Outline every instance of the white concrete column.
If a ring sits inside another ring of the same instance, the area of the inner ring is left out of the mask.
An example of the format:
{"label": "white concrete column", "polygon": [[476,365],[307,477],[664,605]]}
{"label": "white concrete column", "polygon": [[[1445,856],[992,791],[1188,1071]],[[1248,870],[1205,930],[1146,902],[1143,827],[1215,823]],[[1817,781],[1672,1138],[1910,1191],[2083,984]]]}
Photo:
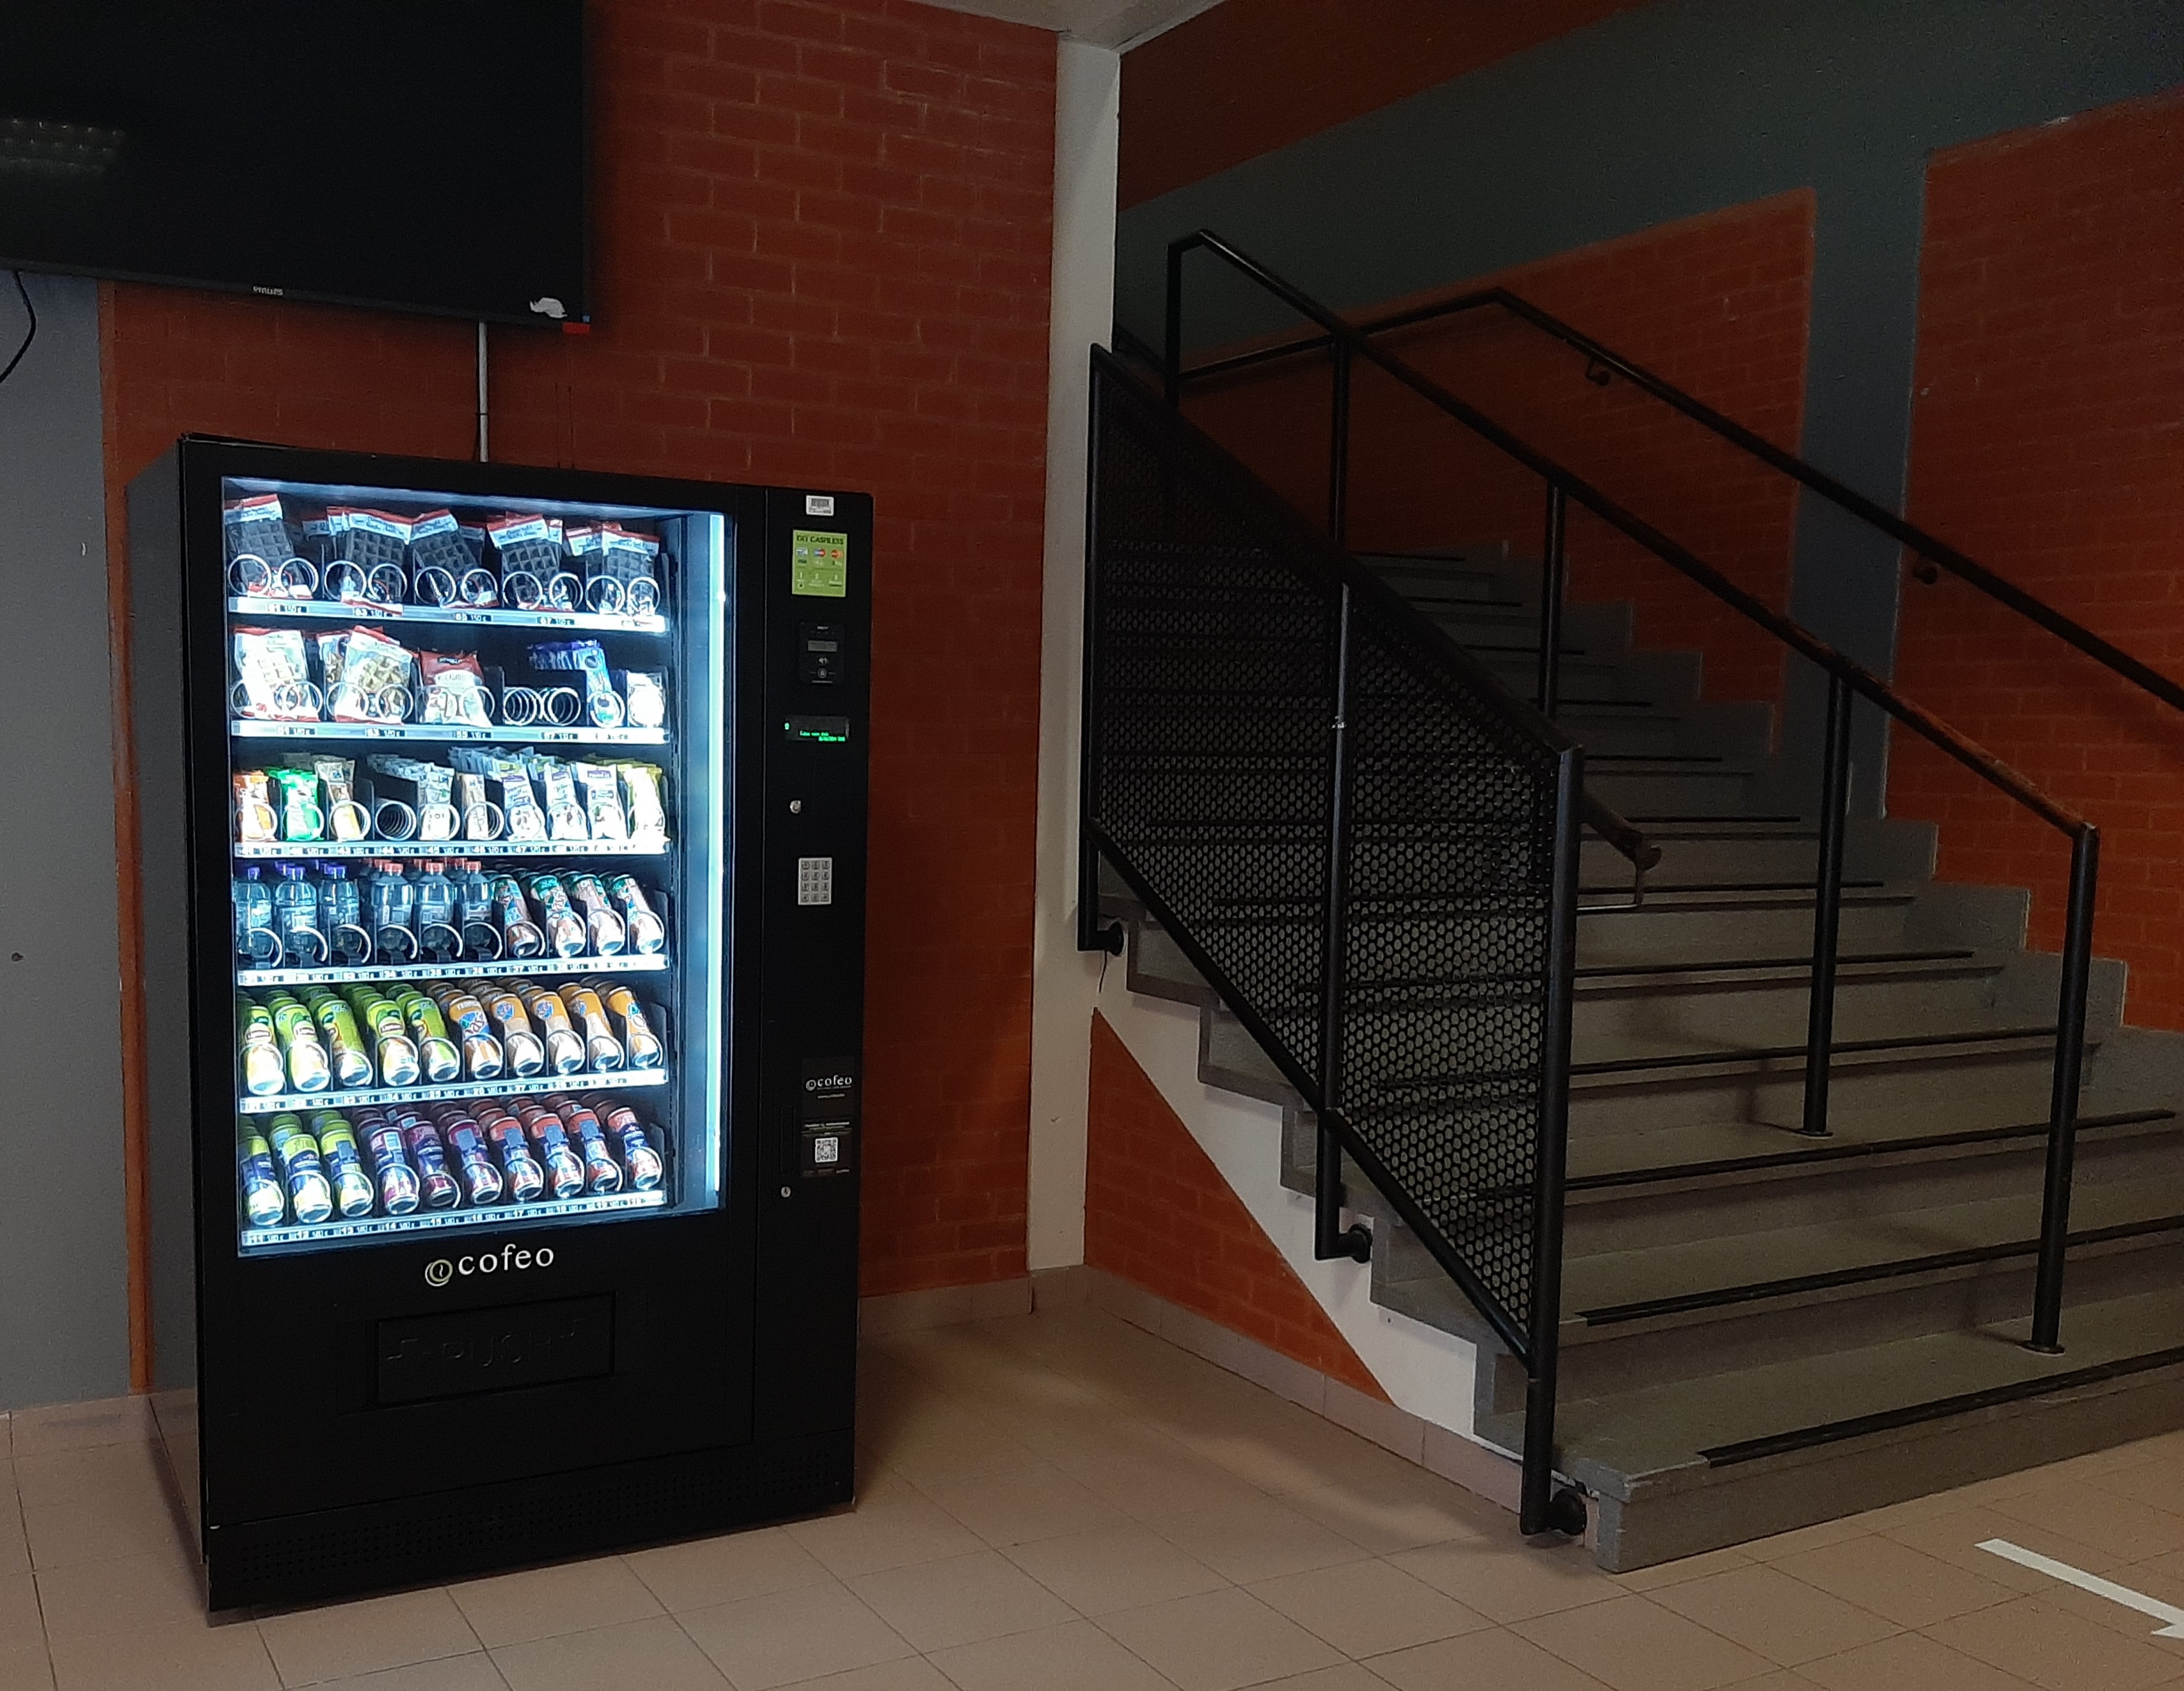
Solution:
{"label": "white concrete column", "polygon": [[1107,343],[1112,324],[1120,55],[1116,50],[1062,38],[1058,47],[1042,645],[1029,1162],[1028,1262],[1034,1271],[1083,1260],[1089,1019],[1097,993],[1100,958],[1075,949],[1078,793],[1089,345]]}

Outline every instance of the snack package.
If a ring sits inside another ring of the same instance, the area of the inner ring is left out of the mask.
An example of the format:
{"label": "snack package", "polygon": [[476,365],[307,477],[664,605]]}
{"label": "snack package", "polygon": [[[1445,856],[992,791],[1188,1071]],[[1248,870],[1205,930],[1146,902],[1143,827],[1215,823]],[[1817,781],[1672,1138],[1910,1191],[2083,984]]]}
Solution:
{"label": "snack package", "polygon": [[309,765],[323,787],[328,825],[333,839],[346,842],[361,840],[370,833],[370,815],[356,798],[354,760],[332,756],[314,756]]}
{"label": "snack package", "polygon": [[549,604],[549,583],[561,572],[562,545],[558,523],[540,515],[510,515],[486,524],[487,540],[498,570],[499,593],[505,603],[521,609],[539,609]]}
{"label": "snack package", "polygon": [[590,837],[586,806],[579,797],[576,776],[569,764],[528,750],[524,755],[525,766],[536,785],[548,819],[549,837],[555,840],[584,840]]}
{"label": "snack package", "polygon": [[492,726],[483,671],[475,654],[445,654],[426,652],[417,654],[424,689],[421,721],[429,724],[453,724],[482,727]]}
{"label": "snack package", "polygon": [[[623,612],[632,616],[649,617],[656,613],[660,599],[658,561],[661,549],[658,539],[610,523],[604,526],[602,536],[601,568],[605,578],[617,584]],[[591,588],[587,583],[588,604]]]}
{"label": "snack package", "polygon": [[270,843],[278,837],[278,815],[271,801],[270,780],[265,770],[247,770],[236,771],[231,777],[236,804],[237,837],[241,843]]}
{"label": "snack package", "polygon": [[593,726],[618,729],[627,722],[627,709],[622,697],[615,691],[604,649],[597,640],[534,645],[527,649],[531,664],[542,670],[573,670],[582,676],[585,700],[585,717]]}
{"label": "snack package", "polygon": [[508,838],[525,842],[543,841],[548,836],[548,819],[532,789],[526,767],[521,762],[482,748],[458,746],[450,749],[450,759],[456,770],[476,775],[500,791],[499,803]]}
{"label": "snack package", "polygon": [[322,659],[327,677],[328,716],[333,720],[397,723],[408,720],[415,698],[415,654],[383,632],[359,626],[337,637],[338,646],[331,649],[321,644]]}
{"label": "snack package", "polygon": [[667,841],[667,825],[665,809],[662,771],[656,765],[626,763],[615,765],[621,782],[631,843],[653,848],[664,847]]}
{"label": "snack package", "polygon": [[582,794],[590,837],[601,840],[627,840],[629,831],[616,770],[610,765],[577,763],[572,765],[577,782]]}
{"label": "snack package", "polygon": [[269,771],[278,796],[277,806],[282,839],[292,842],[315,842],[324,838],[327,816],[320,801],[320,781],[316,774],[309,770],[284,768]]}
{"label": "snack package", "polygon": [[232,632],[231,648],[237,679],[232,696],[237,715],[254,720],[319,720],[320,696],[310,681],[308,648],[301,631],[238,627]]}
{"label": "snack package", "polygon": [[381,511],[334,506],[327,513],[334,560],[347,560],[366,572],[379,565],[401,566],[411,537],[411,520]]}
{"label": "snack package", "polygon": [[666,674],[659,671],[616,671],[612,673],[621,691],[627,725],[633,728],[656,729],[666,726]]}
{"label": "snack package", "polygon": [[295,536],[286,519],[280,495],[268,492],[228,503],[223,508],[223,537],[231,567],[238,558],[254,557],[275,568],[296,552]]}

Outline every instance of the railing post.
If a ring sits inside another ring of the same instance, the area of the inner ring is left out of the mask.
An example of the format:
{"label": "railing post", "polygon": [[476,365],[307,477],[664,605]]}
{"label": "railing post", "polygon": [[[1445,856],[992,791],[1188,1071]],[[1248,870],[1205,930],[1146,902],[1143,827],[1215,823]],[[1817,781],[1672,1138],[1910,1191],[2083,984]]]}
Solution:
{"label": "railing post", "polygon": [[2047,1354],[2061,1354],[2059,1330],[2069,1232],[2076,1120],[2082,1071],[2099,846],[2098,830],[2084,825],[2074,837],[2059,1009],[2058,1034],[2043,1194],[2042,1218],[2030,1350]]}
{"label": "railing post", "polygon": [[1120,922],[1102,924],[1100,917],[1100,858],[1089,831],[1099,815],[1098,754],[1101,719],[1098,678],[1099,576],[1099,519],[1104,381],[1095,359],[1090,375],[1089,396],[1079,744],[1077,942],[1078,950],[1120,954],[1125,939]]}
{"label": "railing post", "polygon": [[1328,531],[1338,547],[1346,543],[1351,398],[1352,366],[1351,350],[1347,345],[1337,341],[1331,348],[1333,364]]}
{"label": "railing post", "polygon": [[1559,484],[1548,483],[1542,554],[1540,621],[1540,635],[1537,699],[1541,714],[1552,719],[1558,709],[1560,648],[1567,576],[1565,553],[1566,497]]}
{"label": "railing post", "polygon": [[1179,409],[1182,387],[1181,371],[1182,354],[1184,242],[1176,242],[1168,246],[1167,259],[1165,315],[1165,338],[1162,353],[1163,396],[1170,409]]}
{"label": "railing post", "polygon": [[1334,718],[1331,726],[1331,767],[1318,1030],[1320,1093],[1315,1165],[1314,1249],[1316,1259],[1370,1260],[1371,1232],[1360,1223],[1346,1229],[1340,1225],[1343,1196],[1341,1144],[1333,1121],[1341,1109],[1346,965],[1350,797],[1349,715],[1352,668],[1352,594],[1346,582],[1340,590]]}
{"label": "railing post", "polygon": [[1800,1132],[1820,1138],[1829,1133],[1829,1103],[1849,774],[1852,695],[1847,680],[1831,670],[1829,675],[1816,868],[1814,918],[1803,1103]]}
{"label": "railing post", "polygon": [[1585,1510],[1579,1493],[1553,1488],[1569,1071],[1571,1058],[1583,751],[1573,746],[1561,753],[1557,767],[1538,1142],[1534,1174],[1525,1417],[1520,1489],[1520,1531],[1527,1535],[1552,1531],[1576,1535],[1585,1528]]}

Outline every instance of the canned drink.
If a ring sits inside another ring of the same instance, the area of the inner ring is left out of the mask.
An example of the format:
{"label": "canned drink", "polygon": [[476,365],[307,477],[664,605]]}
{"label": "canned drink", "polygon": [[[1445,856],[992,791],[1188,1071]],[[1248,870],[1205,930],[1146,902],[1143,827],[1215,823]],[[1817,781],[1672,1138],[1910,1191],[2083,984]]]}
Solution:
{"label": "canned drink", "polygon": [[650,1026],[632,990],[628,986],[609,980],[593,980],[583,983],[601,998],[607,1009],[621,1023],[622,1042],[631,1068],[645,1070],[664,1066],[664,1045]]}
{"label": "canned drink", "polygon": [[537,1020],[544,1032],[546,1057],[556,1074],[566,1075],[582,1072],[586,1062],[585,1042],[575,1029],[564,1003],[555,994],[537,983],[527,983],[521,991],[521,1002]]}
{"label": "canned drink", "polygon": [[521,1077],[534,1076],[546,1068],[550,1046],[534,1031],[526,1013],[526,999],[505,985],[496,982],[482,988],[481,998],[498,1028],[510,1073]]}
{"label": "canned drink", "polygon": [[628,948],[640,954],[652,954],[662,951],[666,947],[666,932],[664,922],[651,908],[641,887],[632,876],[623,873],[612,876],[606,883],[610,895],[621,909],[627,931]]}
{"label": "canned drink", "polygon": [[361,1022],[370,1030],[376,1043],[379,1070],[386,1086],[405,1087],[416,1084],[421,1071],[418,1047],[408,1034],[406,1024],[398,1006],[371,987],[358,986],[348,989],[348,997]]}
{"label": "canned drink", "polygon": [[563,985],[557,993],[573,1021],[580,1026],[585,1039],[589,1067],[594,1071],[609,1072],[623,1068],[626,1054],[611,1026],[599,993],[586,984],[573,982]]}
{"label": "canned drink", "polygon": [[433,1084],[443,1084],[460,1079],[462,1071],[462,1056],[453,1039],[439,1007],[425,993],[411,987],[398,993],[395,1001],[413,1035],[426,1077]]}
{"label": "canned drink", "polygon": [[552,1110],[538,1103],[526,1101],[518,1110],[519,1118],[532,1144],[547,1171],[554,1199],[564,1199],[582,1196],[586,1186],[586,1172],[583,1160],[571,1145],[560,1117]]}
{"label": "canned drink", "polygon": [[240,993],[237,998],[239,1055],[245,1092],[257,1097],[280,1093],[286,1082],[286,1067],[276,1035],[272,1011]]}
{"label": "canned drink", "polygon": [[597,1113],[602,1116],[607,1136],[620,1154],[632,1191],[656,1190],[664,1178],[664,1160],[632,1108],[599,1099],[590,1101]]}
{"label": "canned drink", "polygon": [[327,1221],[332,1213],[333,1198],[316,1141],[295,1115],[285,1114],[274,1116],[269,1125],[267,1140],[287,1186],[291,1210],[298,1223],[315,1224]]}
{"label": "canned drink", "polygon": [[268,1002],[293,1089],[300,1093],[326,1090],[332,1082],[332,1071],[327,1054],[309,1011],[290,994],[281,993],[270,995]]}
{"label": "canned drink", "polygon": [[541,929],[553,954],[566,960],[583,955],[588,941],[585,921],[575,909],[558,876],[540,873],[528,877],[529,892],[539,912]]}
{"label": "canned drink", "polygon": [[596,956],[620,955],[627,943],[627,924],[616,910],[605,887],[596,874],[586,872],[571,878],[569,893],[582,913],[586,923],[590,952]]}
{"label": "canned drink", "polygon": [[422,1201],[426,1209],[439,1210],[454,1207],[460,1200],[461,1187],[448,1169],[446,1149],[442,1141],[438,1127],[431,1119],[414,1111],[405,1111],[398,1118],[404,1143],[418,1176]]}
{"label": "canned drink", "polygon": [[421,1199],[421,1186],[417,1174],[405,1158],[403,1131],[380,1111],[359,1111],[356,1122],[361,1131],[363,1144],[378,1187],[380,1204],[388,1215],[403,1215],[415,1211]]}
{"label": "canned drink", "polygon": [[242,1199],[248,1224],[259,1228],[279,1225],[287,1212],[281,1184],[276,1172],[270,1143],[247,1117],[238,1124],[238,1171]]}
{"label": "canned drink", "polygon": [[510,1197],[517,1203],[530,1203],[543,1195],[546,1180],[544,1171],[531,1150],[524,1127],[517,1119],[498,1104],[481,1104],[476,1113],[506,1176]]}
{"label": "canned drink", "polygon": [[530,917],[521,886],[512,876],[495,876],[492,882],[493,900],[501,937],[503,954],[510,960],[526,960],[543,955],[547,946],[543,932]]}
{"label": "canned drink", "polygon": [[373,1183],[365,1172],[354,1129],[346,1118],[335,1111],[317,1111],[309,1120],[309,1126],[318,1141],[337,1209],[345,1218],[354,1219],[368,1215],[372,1209],[375,1197]]}
{"label": "canned drink", "polygon": [[478,996],[456,987],[443,983],[432,990],[450,1026],[460,1035],[465,1068],[472,1080],[492,1080],[501,1076],[505,1055],[499,1040],[493,1037],[492,1021]]}
{"label": "canned drink", "polygon": [[474,1118],[461,1110],[448,1110],[442,1112],[439,1121],[447,1146],[454,1155],[471,1204],[481,1207],[498,1202],[505,1190],[503,1177],[489,1152],[482,1128]]}
{"label": "canned drink", "polygon": [[557,1094],[548,1100],[560,1115],[569,1137],[581,1150],[585,1163],[588,1188],[595,1194],[612,1193],[621,1189],[623,1172],[612,1156],[597,1115],[577,1099]]}
{"label": "canned drink", "polygon": [[334,1083],[344,1089],[367,1087],[373,1084],[374,1067],[349,1005],[333,994],[320,989],[309,994],[307,1001],[330,1049]]}

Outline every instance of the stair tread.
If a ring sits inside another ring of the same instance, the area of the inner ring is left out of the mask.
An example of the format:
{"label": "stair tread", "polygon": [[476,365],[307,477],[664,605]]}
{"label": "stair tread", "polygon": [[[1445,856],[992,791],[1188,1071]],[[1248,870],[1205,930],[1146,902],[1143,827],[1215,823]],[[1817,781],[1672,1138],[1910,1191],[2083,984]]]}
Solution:
{"label": "stair tread", "polygon": [[[1713,1473],[1705,1452],[1719,1462],[1760,1440],[1791,1441],[1852,1423],[2052,1380],[2062,1389],[2073,1374],[2138,1358],[2156,1358],[2184,1346],[2184,1288],[2065,1305],[2064,1355],[2042,1356],[2023,1349],[2030,1317],[1973,1328],[1928,1333],[1590,1399],[1568,1399],[1557,1406],[1558,1467],[1621,1499],[1707,1483]],[[1490,1437],[1512,1432],[1497,1416]]]}
{"label": "stair tread", "polygon": [[[1624,1327],[1629,1321],[1780,1296],[1829,1276],[1876,1277],[1915,1271],[1922,1263],[1941,1268],[1968,1253],[2030,1253],[2040,1232],[2040,1193],[2034,1189],[2003,1197],[1683,1241],[1678,1243],[1567,1256],[1563,1308],[1573,1338]],[[2079,1183],[2072,1199],[2072,1238],[2152,1227],[2173,1220],[2184,1227],[2184,1171],[2169,1176]]]}

